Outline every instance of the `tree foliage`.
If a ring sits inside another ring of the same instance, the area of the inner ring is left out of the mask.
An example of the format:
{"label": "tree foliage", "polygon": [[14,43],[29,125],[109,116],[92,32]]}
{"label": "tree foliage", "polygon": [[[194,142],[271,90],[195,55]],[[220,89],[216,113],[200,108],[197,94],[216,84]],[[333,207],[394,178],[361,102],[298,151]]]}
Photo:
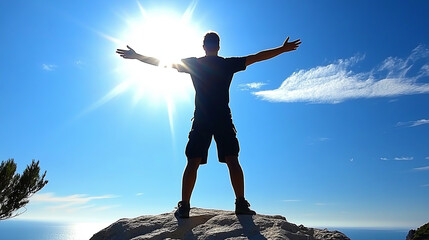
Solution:
{"label": "tree foliage", "polygon": [[29,198],[35,193],[43,188],[48,182],[48,181],[44,179],[46,175],[46,170],[41,177],[38,172],[40,172],[39,161],[32,160],[32,164],[27,166],[22,175],[15,173],[17,166],[13,159],[9,159],[6,161],[2,161],[0,168],[0,220],[11,218],[21,214],[26,210],[19,212],[17,211],[22,208],[29,202]]}

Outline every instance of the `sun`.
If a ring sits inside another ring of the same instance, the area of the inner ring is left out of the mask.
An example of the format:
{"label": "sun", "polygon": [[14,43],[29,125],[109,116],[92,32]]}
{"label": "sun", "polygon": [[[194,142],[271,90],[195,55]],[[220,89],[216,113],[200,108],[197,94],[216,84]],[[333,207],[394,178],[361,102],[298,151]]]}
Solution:
{"label": "sun", "polygon": [[182,80],[190,76],[184,76],[173,69],[165,68],[162,66],[169,66],[173,63],[177,62],[186,57],[202,55],[202,33],[197,26],[192,23],[191,19],[195,4],[191,4],[183,14],[179,14],[175,11],[170,9],[159,9],[145,10],[139,2],[140,15],[136,18],[126,19],[127,25],[120,39],[141,54],[154,57],[160,59],[160,67],[156,67],[144,64],[135,60],[132,62],[121,59],[118,70],[125,81],[133,85],[134,95],[134,103],[138,102],[145,96],[151,95],[149,97],[151,101],[164,100],[172,101],[184,96],[192,89],[188,81]]}
{"label": "sun", "polygon": [[100,33],[103,37],[115,43],[118,48],[125,49],[127,44],[137,52],[143,55],[158,58],[161,62],[159,67],[148,65],[137,60],[122,59],[118,56],[115,60],[116,70],[119,82],[114,88],[98,101],[89,108],[90,111],[104,104],[120,94],[132,94],[132,105],[140,104],[156,106],[165,106],[168,112],[171,130],[173,133],[173,114],[175,106],[185,100],[188,101],[193,98],[194,90],[188,74],[178,73],[177,70],[162,66],[169,66],[173,63],[178,62],[183,58],[190,57],[198,57],[203,55],[202,40],[204,33],[195,22],[191,20],[193,12],[196,6],[196,2],[191,3],[188,7],[185,12],[181,14],[172,9],[146,9],[137,1],[140,12],[134,17],[128,17],[124,19],[124,27],[118,37],[113,37]]}
{"label": "sun", "polygon": [[[131,47],[139,53],[148,56],[154,57],[160,59],[160,67],[156,67],[142,63],[136,60],[129,60],[119,59],[120,61],[118,70],[125,81],[133,85],[134,97],[134,103],[140,102],[145,97],[149,97],[152,102],[161,100],[168,101],[177,101],[186,96],[193,90],[189,81],[183,80],[190,78],[185,74],[178,73],[176,70],[163,66],[169,66],[173,63],[179,62],[182,58],[194,56],[200,56],[204,53],[202,47],[202,38],[203,34],[199,29],[191,20],[192,12],[196,5],[190,5],[184,14],[178,14],[175,10],[163,9],[146,10],[139,4],[140,12],[140,16],[136,18],[127,20],[127,27],[121,37],[122,42],[126,42]],[[122,48],[126,48],[123,44]]]}

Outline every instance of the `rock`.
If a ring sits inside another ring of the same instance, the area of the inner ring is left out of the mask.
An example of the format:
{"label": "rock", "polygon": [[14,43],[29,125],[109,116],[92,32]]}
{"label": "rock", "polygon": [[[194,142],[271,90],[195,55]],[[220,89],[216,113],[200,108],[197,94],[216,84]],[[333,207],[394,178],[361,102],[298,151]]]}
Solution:
{"label": "rock", "polygon": [[147,240],[176,239],[203,239],[212,240],[223,239],[238,240],[251,239],[255,240],[272,239],[307,240],[325,239],[332,240],[350,239],[342,233],[337,231],[331,231],[305,227],[301,225],[299,226],[288,222],[285,217],[281,216],[257,215],[252,216],[246,215],[236,215],[231,211],[216,210],[196,208],[192,208],[190,218],[186,219],[176,218],[173,212],[152,216],[144,216],[128,219],[121,219],[104,229],[94,235],[90,240]]}
{"label": "rock", "polygon": [[407,236],[406,235],[406,240],[425,240],[429,239],[429,222],[421,226],[416,230],[410,230]]}
{"label": "rock", "polygon": [[413,230],[413,229],[409,231],[406,237],[406,240],[413,240],[415,232],[417,231],[415,230]]}

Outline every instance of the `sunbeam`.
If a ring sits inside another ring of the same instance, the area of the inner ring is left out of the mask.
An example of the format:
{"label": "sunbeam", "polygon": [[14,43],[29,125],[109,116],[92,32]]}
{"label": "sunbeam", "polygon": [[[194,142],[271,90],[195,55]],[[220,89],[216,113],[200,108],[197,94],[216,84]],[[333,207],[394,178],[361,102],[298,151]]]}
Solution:
{"label": "sunbeam", "polygon": [[[176,62],[185,57],[203,55],[202,42],[203,31],[192,21],[192,17],[197,5],[197,1],[192,1],[186,9],[183,14],[178,14],[177,11],[170,9],[145,9],[141,3],[137,1],[139,12],[138,17],[123,19],[125,26],[122,33],[117,36],[112,36],[96,31],[102,37],[116,44],[118,48],[125,48],[127,44],[144,55],[156,57],[161,60],[160,66],[164,66]],[[189,103],[193,97],[194,90],[189,75],[179,73],[175,70],[167,68],[150,66],[135,60],[129,61],[118,57],[115,61],[117,66],[115,70],[119,77],[120,83],[109,92],[85,110],[80,115],[86,114],[104,105],[117,96],[127,93],[133,94],[131,105],[136,106],[139,104],[148,105],[164,106],[168,114],[170,128],[172,136],[174,136],[174,111],[177,104],[184,101]]]}

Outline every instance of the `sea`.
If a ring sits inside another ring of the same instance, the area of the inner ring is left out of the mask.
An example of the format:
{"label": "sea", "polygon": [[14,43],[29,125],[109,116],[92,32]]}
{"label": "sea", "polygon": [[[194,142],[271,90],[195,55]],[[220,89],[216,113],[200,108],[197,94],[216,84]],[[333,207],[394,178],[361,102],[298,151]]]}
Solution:
{"label": "sea", "polygon": [[90,223],[66,223],[54,222],[36,221],[14,220],[4,220],[0,222],[0,240],[89,240],[95,233],[108,226],[108,224]]}
{"label": "sea", "polygon": [[[0,221],[0,240],[87,240],[91,238],[93,234],[99,231],[108,225],[104,224],[86,223],[73,224],[67,223],[59,223],[35,221],[11,220]],[[372,229],[350,228],[338,228],[337,230],[342,232],[348,236],[351,240],[405,240],[409,230],[407,229]],[[329,230],[333,230],[333,228],[329,228]]]}

